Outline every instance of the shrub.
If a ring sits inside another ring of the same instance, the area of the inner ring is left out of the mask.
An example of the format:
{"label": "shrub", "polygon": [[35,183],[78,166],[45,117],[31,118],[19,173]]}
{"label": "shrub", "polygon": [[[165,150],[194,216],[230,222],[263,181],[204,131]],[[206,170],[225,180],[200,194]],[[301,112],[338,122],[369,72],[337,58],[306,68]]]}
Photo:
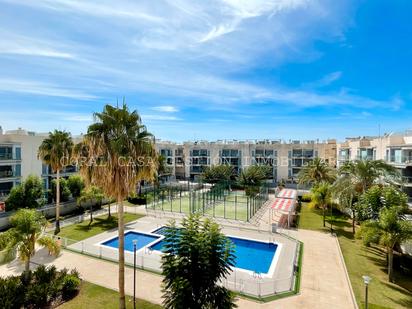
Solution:
{"label": "shrub", "polygon": [[137,195],[135,194],[130,196],[126,199],[132,204],[137,205],[144,205],[146,202],[146,198],[142,195]]}
{"label": "shrub", "polygon": [[79,277],[79,273],[73,269],[69,274],[66,268],[61,271],[57,271],[55,266],[46,267],[42,265],[33,271],[24,272],[19,276],[4,278],[0,278],[0,300],[1,308],[12,309],[19,309],[23,306],[26,308],[48,308],[54,301],[67,300],[75,296],[79,290],[81,281]]}
{"label": "shrub", "polygon": [[75,296],[78,292],[80,288],[80,285],[81,281],[79,277],[75,275],[71,274],[67,274],[63,279],[61,292],[62,290],[62,295],[63,299],[69,299]]}
{"label": "shrub", "polygon": [[1,233],[0,234],[0,251],[4,250],[13,239],[13,235],[8,231],[5,232]]}
{"label": "shrub", "polygon": [[22,283],[19,277],[13,277],[1,278],[0,276],[0,300],[1,308],[6,309],[17,309],[22,307],[24,300],[25,291],[25,287]]}
{"label": "shrub", "polygon": [[301,199],[302,202],[311,202],[312,198],[311,194],[309,193],[307,193],[303,195]]}

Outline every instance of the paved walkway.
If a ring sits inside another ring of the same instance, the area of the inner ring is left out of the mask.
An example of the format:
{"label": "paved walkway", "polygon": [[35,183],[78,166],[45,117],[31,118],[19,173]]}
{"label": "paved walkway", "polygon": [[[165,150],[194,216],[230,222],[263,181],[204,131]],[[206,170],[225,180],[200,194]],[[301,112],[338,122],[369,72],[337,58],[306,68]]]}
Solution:
{"label": "paved walkway", "polygon": [[[340,257],[338,245],[336,239],[328,234],[312,231],[300,230],[291,232],[293,236],[304,242],[303,270],[300,295],[289,297],[268,303],[262,304],[242,298],[238,299],[237,303],[240,308],[250,309],[255,308],[333,308],[354,308],[343,264]],[[60,268],[77,268],[84,280],[116,290],[117,288],[117,264],[66,251],[62,252],[61,256],[55,259],[47,255],[46,251],[42,249],[36,255],[33,261],[37,263],[53,264]],[[154,303],[161,304],[161,286],[162,276],[138,270],[137,275],[138,281],[137,296]],[[0,276],[21,274],[23,266],[18,260],[0,267]],[[126,268],[126,294],[133,295],[133,269]]]}

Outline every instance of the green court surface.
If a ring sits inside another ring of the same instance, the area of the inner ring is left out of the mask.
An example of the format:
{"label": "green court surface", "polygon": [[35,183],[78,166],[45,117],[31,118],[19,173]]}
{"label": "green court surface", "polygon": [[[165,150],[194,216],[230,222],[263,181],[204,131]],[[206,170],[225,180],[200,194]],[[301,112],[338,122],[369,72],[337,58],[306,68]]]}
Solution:
{"label": "green court surface", "polygon": [[253,214],[250,213],[252,209],[251,200],[241,191],[226,191],[226,194],[215,198],[213,201],[209,195],[209,199],[205,192],[197,192],[190,197],[187,193],[183,195],[177,194],[171,199],[170,198],[158,201],[155,205],[150,206],[151,209],[174,212],[181,213],[189,213],[194,212],[218,218],[223,218],[242,221],[247,221]]}

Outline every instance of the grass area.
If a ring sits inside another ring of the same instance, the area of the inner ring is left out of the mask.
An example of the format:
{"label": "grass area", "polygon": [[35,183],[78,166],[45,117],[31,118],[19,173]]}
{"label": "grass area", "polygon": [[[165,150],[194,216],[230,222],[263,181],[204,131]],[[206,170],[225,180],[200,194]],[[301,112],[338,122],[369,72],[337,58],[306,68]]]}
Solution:
{"label": "grass area", "polygon": [[[113,214],[110,218],[106,215],[94,218],[93,222],[89,227],[89,221],[87,218],[81,223],[71,225],[62,228],[58,236],[63,237],[70,239],[79,241],[96,235],[111,229],[117,228],[118,224],[117,218],[117,214]],[[133,221],[143,217],[143,215],[136,214],[124,213],[124,219],[125,223]]]}
{"label": "grass area", "polygon": [[[89,308],[110,309],[118,307],[118,292],[87,282],[83,282],[81,288],[80,293],[73,299],[68,302],[61,305],[57,308],[68,309],[85,309]],[[162,308],[161,306],[154,304],[148,302],[140,299],[138,299],[136,303],[136,307],[140,309],[158,309]],[[126,308],[133,308],[133,298],[128,296],[126,298]]]}
{"label": "grass area", "polygon": [[[361,241],[353,238],[351,220],[339,212],[335,212],[333,218],[334,230],[337,234],[356,299],[359,306],[363,309],[364,303],[364,284],[362,279],[362,275],[369,275],[372,279],[369,288],[369,309],[392,308],[412,308],[412,278],[407,275],[395,270],[395,280],[397,284],[389,283],[387,279],[386,256],[385,252],[381,247],[377,246],[366,247],[362,245]],[[326,232],[330,232],[330,216],[326,217],[327,221],[326,228],[323,227],[321,210],[309,208],[307,204],[303,203],[298,219],[299,228]]]}

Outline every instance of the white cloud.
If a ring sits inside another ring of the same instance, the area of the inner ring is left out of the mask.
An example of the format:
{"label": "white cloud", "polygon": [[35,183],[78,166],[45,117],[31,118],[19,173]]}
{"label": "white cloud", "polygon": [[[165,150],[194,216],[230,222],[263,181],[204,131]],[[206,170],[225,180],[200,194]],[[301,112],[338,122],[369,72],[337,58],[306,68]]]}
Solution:
{"label": "white cloud", "polygon": [[304,86],[312,88],[318,88],[322,87],[327,86],[340,79],[342,75],[342,73],[341,71],[338,71],[334,72],[327,74],[320,79],[316,81],[308,83],[307,82]]}
{"label": "white cloud", "polygon": [[149,120],[160,121],[176,121],[181,120],[180,118],[173,116],[158,115],[148,114],[144,114],[140,117],[142,117],[143,121]]}
{"label": "white cloud", "polygon": [[0,78],[0,92],[9,93],[17,93],[38,95],[69,98],[81,100],[90,100],[97,99],[98,97],[81,91],[64,88],[48,83],[31,81],[29,80],[21,80],[4,78]]}
{"label": "white cloud", "polygon": [[172,113],[177,112],[180,110],[177,107],[168,105],[164,105],[160,106],[156,106],[152,108],[153,110],[163,112]]}

